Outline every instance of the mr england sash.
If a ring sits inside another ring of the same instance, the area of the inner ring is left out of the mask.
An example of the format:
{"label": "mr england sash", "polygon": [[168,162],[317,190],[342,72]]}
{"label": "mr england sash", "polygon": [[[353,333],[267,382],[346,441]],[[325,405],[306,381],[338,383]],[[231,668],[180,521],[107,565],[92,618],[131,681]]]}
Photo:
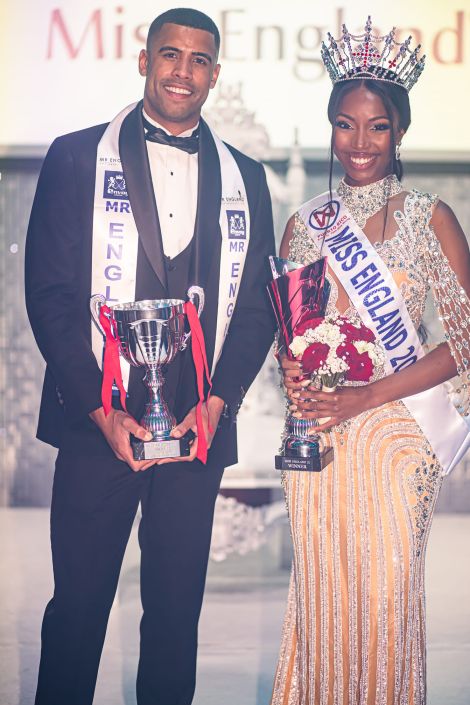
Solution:
{"label": "mr england sash", "polygon": [[[396,373],[414,363],[425,354],[401,293],[386,265],[347,209],[335,190],[331,199],[328,191],[302,205],[299,211],[310,235],[317,245],[324,247],[328,256],[328,263],[343,286],[363,321],[383,344],[386,356],[385,366],[389,374]],[[468,425],[453,405],[448,392],[448,385],[444,383],[420,393],[402,399],[429,441],[443,469],[443,474],[448,474],[464,455],[470,444],[470,433]]]}
{"label": "mr england sash", "polygon": [[223,345],[231,320],[241,282],[250,235],[250,217],[246,189],[238,166],[230,151],[211,129],[216,146],[220,162],[221,178],[221,205],[219,222],[222,236],[217,321],[215,344],[211,377],[221,354]]}
{"label": "mr england sash", "polygon": [[[138,239],[138,232],[132,212],[119,152],[119,134],[124,118],[137,106],[135,102],[122,110],[107,127],[98,145],[97,153],[93,225],[92,271],[91,294],[103,294],[109,306],[117,303],[132,302],[135,298]],[[220,160],[221,190],[220,228],[222,237],[217,322],[212,374],[220,356],[236,302],[243,272],[250,234],[250,225],[248,204],[244,182],[236,161],[229,150],[211,130]],[[103,337],[92,321],[92,348],[98,363],[102,369]],[[121,367],[124,386],[128,388],[129,364],[121,356]]]}

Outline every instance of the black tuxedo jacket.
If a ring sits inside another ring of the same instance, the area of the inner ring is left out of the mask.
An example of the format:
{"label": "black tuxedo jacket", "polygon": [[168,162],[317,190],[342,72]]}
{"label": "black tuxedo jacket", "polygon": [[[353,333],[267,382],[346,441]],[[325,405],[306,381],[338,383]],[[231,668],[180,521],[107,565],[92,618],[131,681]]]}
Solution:
{"label": "black tuxedo jacket", "polygon": [[[89,302],[91,291],[92,232],[97,146],[107,125],[101,125],[60,137],[51,145],[40,175],[29,224],[26,248],[26,304],[34,335],[47,364],[38,427],[38,438],[55,446],[80,452],[98,454],[111,452],[102,434],[88,417],[89,412],[101,406],[101,372],[92,353]],[[273,337],[274,323],[265,289],[269,276],[267,258],[274,250],[271,203],[262,166],[229,146],[242,174],[246,188],[251,222],[251,236],[237,302],[223,350],[213,377],[213,392],[227,403],[232,421],[246,391],[263,363]],[[139,104],[123,121],[119,145],[126,185],[139,236],[136,300],[166,298],[168,294],[161,234],[147,154]],[[220,166],[216,148],[208,126],[201,119],[198,182],[198,203],[188,284],[203,286],[207,302],[201,317],[210,368],[214,350],[219,280],[221,237],[219,222],[221,194]],[[169,392],[177,421],[181,420],[197,400],[194,370],[189,351],[184,351],[178,376]],[[236,426],[228,418],[219,426],[210,454],[225,466],[236,462]],[[142,369],[132,369],[130,378],[128,410],[139,419],[145,399]]]}

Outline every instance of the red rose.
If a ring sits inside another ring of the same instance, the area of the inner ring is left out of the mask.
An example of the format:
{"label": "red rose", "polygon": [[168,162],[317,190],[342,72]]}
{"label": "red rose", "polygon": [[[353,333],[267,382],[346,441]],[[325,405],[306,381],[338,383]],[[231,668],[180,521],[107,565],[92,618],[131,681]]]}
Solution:
{"label": "red rose", "polygon": [[320,366],[324,363],[327,358],[330,348],[327,344],[316,342],[308,346],[308,348],[304,351],[302,358],[302,368],[305,373],[310,374],[316,372]]}
{"label": "red rose", "polygon": [[375,340],[375,336],[373,332],[368,328],[362,324],[358,327],[346,320],[340,325],[340,332],[346,335],[346,340],[352,342],[362,340],[368,342],[372,342]]}
{"label": "red rose", "polygon": [[347,341],[338,346],[336,350],[336,354],[343,359],[349,364],[351,360],[357,357],[359,353],[356,348],[351,342]]}
{"label": "red rose", "polygon": [[367,352],[360,354],[352,343],[347,342],[339,345],[336,351],[338,356],[345,360],[349,366],[349,370],[346,372],[345,379],[349,381],[369,381],[373,373],[373,363]]}
{"label": "red rose", "polygon": [[307,329],[314,329],[324,321],[323,317],[314,316],[311,312],[308,311],[300,317],[298,322],[294,329],[294,336],[300,336],[304,334]]}
{"label": "red rose", "polygon": [[358,356],[350,368],[346,375],[346,379],[349,381],[361,381],[368,382],[373,374],[373,364],[367,352],[358,355]]}

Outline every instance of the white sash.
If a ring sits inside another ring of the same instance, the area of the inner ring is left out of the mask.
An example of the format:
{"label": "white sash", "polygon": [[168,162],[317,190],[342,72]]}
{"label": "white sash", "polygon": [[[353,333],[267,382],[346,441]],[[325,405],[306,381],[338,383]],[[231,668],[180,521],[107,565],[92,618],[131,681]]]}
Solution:
{"label": "white sash", "polygon": [[[120,112],[107,127],[98,145],[97,155],[93,224],[92,274],[91,294],[103,294],[109,305],[134,301],[136,278],[138,239],[137,227],[132,213],[119,152],[119,135],[123,120],[138,105],[134,103]],[[236,302],[241,281],[250,234],[250,220],[245,186],[238,166],[230,151],[216,135],[212,132],[219,156],[221,176],[221,194],[220,226],[222,238],[216,334],[212,374],[220,356]],[[99,366],[102,367],[103,337],[92,321],[92,347]],[[129,366],[121,356],[121,365],[124,388],[128,388]]]}
{"label": "white sash", "polygon": [[[98,145],[97,154],[93,224],[92,270],[91,293],[104,295],[108,305],[135,301],[135,293],[138,241],[138,233],[128,197],[119,151],[119,134],[123,120],[137,104],[132,104],[123,109],[107,127]],[[92,321],[92,349],[101,369],[105,339]],[[121,369],[124,387],[127,391],[130,366],[121,356]]]}
{"label": "white sash", "polygon": [[224,341],[228,331],[240,287],[250,236],[250,216],[245,186],[238,166],[231,152],[215,133],[211,130],[217,149],[220,162],[221,174],[221,208],[219,221],[222,235],[217,320],[215,344],[211,376],[213,374],[221,353]]}
{"label": "white sash", "polygon": [[[337,193],[333,191],[331,201],[328,191],[304,204],[299,211],[311,237],[320,248],[322,243],[328,255],[328,263],[342,284],[366,326],[370,328],[381,341],[386,353],[386,368],[390,375],[414,363],[425,354],[401,293],[386,265],[351,215]],[[443,469],[443,474],[448,474],[462,458],[470,444],[470,432],[467,424],[452,404],[448,391],[448,386],[445,382],[421,393],[406,397],[402,400],[429,441]]]}

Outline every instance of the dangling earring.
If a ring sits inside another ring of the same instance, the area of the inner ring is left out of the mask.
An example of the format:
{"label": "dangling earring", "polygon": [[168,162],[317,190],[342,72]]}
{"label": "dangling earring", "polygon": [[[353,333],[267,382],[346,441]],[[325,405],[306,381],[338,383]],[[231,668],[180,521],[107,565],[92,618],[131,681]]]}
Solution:
{"label": "dangling earring", "polygon": [[395,147],[395,160],[398,161],[400,160],[400,143],[397,143]]}

